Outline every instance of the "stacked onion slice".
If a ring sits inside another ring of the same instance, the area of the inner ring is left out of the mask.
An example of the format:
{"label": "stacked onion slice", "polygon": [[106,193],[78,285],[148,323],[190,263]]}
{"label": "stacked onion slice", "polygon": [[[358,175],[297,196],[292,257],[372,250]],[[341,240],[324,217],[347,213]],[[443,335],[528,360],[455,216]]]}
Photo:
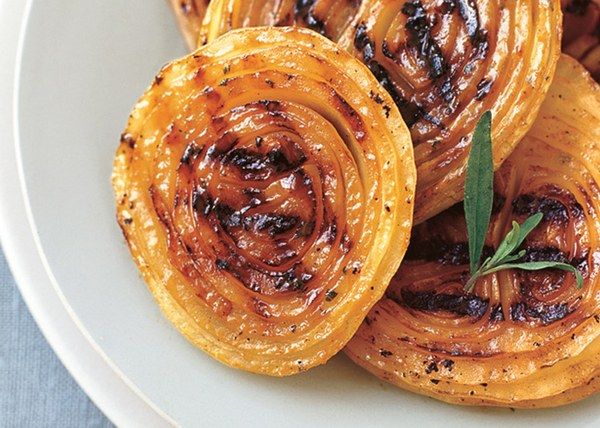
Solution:
{"label": "stacked onion slice", "polygon": [[331,40],[337,41],[356,18],[362,0],[213,0],[208,8],[207,15],[200,32],[199,45],[210,42],[220,35],[232,29],[256,26],[290,26],[294,25],[311,29],[325,36]]}
{"label": "stacked onion slice", "polygon": [[176,17],[183,36],[190,50],[194,50],[196,48],[201,25],[208,6],[211,0],[170,0],[171,7]]}
{"label": "stacked onion slice", "polygon": [[470,0],[383,0],[277,1],[213,0],[203,26],[203,43],[232,28],[254,25],[299,25],[314,28],[337,42],[364,62],[392,97],[411,131],[418,173],[418,188],[415,209],[415,223],[420,222],[442,211],[462,199],[466,162],[472,134],[478,120],[484,111],[491,110],[494,116],[493,129],[495,166],[499,167],[532,124],[552,77],[559,54],[561,17],[559,0],[540,1],[520,0],[501,2]]}
{"label": "stacked onion slice", "polygon": [[491,254],[510,228],[512,220],[521,221],[537,211],[545,214],[541,224],[524,242],[525,261],[548,260],[572,263],[584,277],[584,287],[577,290],[574,275],[557,270],[527,271],[503,271],[480,279],[472,295],[465,293],[464,286],[468,276],[468,252],[462,206],[453,207],[415,228],[407,258],[393,280],[384,298],[376,305],[346,349],[353,360],[374,374],[401,387],[453,403],[521,407],[550,407],[581,399],[600,388],[600,128],[600,89],[578,62],[565,56],[560,60],[554,81],[533,128],[495,175],[495,200],[492,223],[484,252]]}
{"label": "stacked onion slice", "polygon": [[352,336],[370,308],[380,298],[404,255],[410,232],[415,182],[415,171],[409,132],[388,96],[364,66],[328,40],[306,29],[260,29],[235,30],[188,56],[167,65],[135,106],[115,159],[113,183],[118,205],[118,219],[134,258],[164,313],[189,340],[225,364],[254,372],[278,376],[296,373],[325,362],[341,349]]}
{"label": "stacked onion slice", "polygon": [[464,0],[443,1],[431,0],[365,0],[361,14],[351,32],[340,41],[367,64],[383,86],[390,92],[411,131],[415,152],[418,176],[415,222],[419,223],[462,199],[465,171],[471,136],[477,122],[485,110],[491,110],[493,114],[494,159],[496,168],[503,162],[531,125],[548,88],[559,55],[560,17],[558,0],[544,1],[517,0],[508,2]]}
{"label": "stacked onion slice", "polygon": [[561,0],[561,4],[564,16],[563,25],[563,50],[567,53],[581,62],[590,72],[595,80],[600,82],[600,0]]}

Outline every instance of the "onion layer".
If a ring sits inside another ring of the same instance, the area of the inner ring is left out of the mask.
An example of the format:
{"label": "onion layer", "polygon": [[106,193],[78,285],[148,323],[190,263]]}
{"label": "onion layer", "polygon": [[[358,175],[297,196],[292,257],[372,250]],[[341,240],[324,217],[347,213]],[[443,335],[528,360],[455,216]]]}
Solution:
{"label": "onion layer", "polygon": [[580,399],[600,389],[600,88],[574,59],[563,56],[548,96],[532,129],[495,175],[496,196],[492,223],[484,252],[491,253],[510,228],[512,220],[522,221],[536,211],[545,214],[542,223],[524,242],[525,261],[550,260],[567,262],[577,267],[584,277],[584,287],[577,290],[573,274],[549,269],[540,272],[504,271],[482,278],[477,284],[473,294],[466,294],[463,289],[468,276],[468,253],[464,218],[460,204],[415,228],[407,257],[383,298],[372,310],[345,351],[353,360],[377,376],[401,387],[445,401],[460,404],[524,407],[552,407]]}
{"label": "onion layer", "polygon": [[[484,111],[491,110],[494,115],[493,129],[495,167],[499,167],[532,124],[550,83],[560,51],[560,31],[561,17],[559,0],[540,1],[520,0],[501,2],[482,0],[369,0],[355,1],[341,0],[277,1],[214,0],[202,27],[205,42],[232,28],[251,25],[297,25],[310,27],[335,40],[364,62],[395,101],[411,131],[418,173],[415,223],[420,223],[462,199],[467,155],[475,125]],[[339,23],[336,28],[328,23]]]}
{"label": "onion layer", "polygon": [[180,28],[182,34],[190,50],[194,50],[197,46],[198,37],[203,19],[210,0],[170,0],[170,3]]}
{"label": "onion layer", "polygon": [[182,59],[166,65],[134,108],[115,158],[113,184],[117,200],[118,219],[135,260],[151,290],[167,317],[190,341],[225,364],[254,372],[279,376],[293,374],[325,362],[347,343],[371,307],[381,296],[404,255],[410,233],[415,182],[415,171],[409,132],[387,94],[361,63],[326,39],[309,30],[289,29],[247,29],[234,31]]}

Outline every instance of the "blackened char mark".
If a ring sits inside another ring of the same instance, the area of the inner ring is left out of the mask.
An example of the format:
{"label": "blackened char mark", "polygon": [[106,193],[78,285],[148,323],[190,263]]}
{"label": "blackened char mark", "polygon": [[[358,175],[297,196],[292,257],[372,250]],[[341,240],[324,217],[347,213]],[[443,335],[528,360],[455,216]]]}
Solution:
{"label": "blackened char mark", "polygon": [[475,0],[454,0],[458,6],[460,16],[463,18],[467,31],[467,33],[470,38],[474,51],[473,59],[486,59],[489,49],[489,44],[486,30],[481,27],[478,9]]}
{"label": "blackened char mark", "polygon": [[298,167],[306,161],[306,157],[301,153],[296,159],[288,159],[283,151],[279,149],[274,149],[265,154],[254,151],[244,148],[236,148],[224,154],[221,160],[223,164],[235,166],[241,170],[245,179],[254,180],[264,178],[272,172],[278,173],[292,171]]}
{"label": "blackened char mark", "polygon": [[413,309],[422,311],[433,312],[444,311],[453,313],[460,316],[467,316],[479,319],[486,313],[489,305],[489,300],[480,297],[472,294],[467,295],[463,294],[458,295],[443,293],[437,293],[429,291],[423,292],[415,292],[404,289],[401,292],[401,299],[399,302],[396,298],[389,296],[398,303]]}
{"label": "blackened char mark", "polygon": [[[419,120],[423,119],[431,123],[442,130],[444,127],[441,121],[428,113],[425,110],[421,105],[407,100],[399,93],[392,80],[388,72],[375,58],[376,50],[375,43],[369,38],[367,25],[363,22],[357,25],[354,40],[354,45],[357,50],[362,53],[364,62],[378,81],[386,90],[391,96],[394,102],[400,110],[402,116],[408,127],[414,126]],[[382,44],[382,51],[385,57],[395,60],[388,46],[386,40]]]}
{"label": "blackened char mark", "polygon": [[570,312],[568,307],[565,303],[550,305],[539,305],[532,307],[523,302],[519,302],[512,305],[510,311],[511,320],[522,322],[529,320],[527,319],[539,320],[542,324],[547,325],[565,318]]}
{"label": "blackened char mark", "polygon": [[205,217],[210,214],[214,207],[214,202],[210,196],[209,196],[204,188],[197,186],[192,193],[192,207],[195,212]]}
{"label": "blackened char mark", "polygon": [[475,38],[480,28],[480,24],[479,19],[478,10],[474,0],[455,0],[456,4],[458,5],[459,13],[465,22],[467,33],[471,39]]}
{"label": "blackened char mark", "polygon": [[204,212],[212,210],[223,229],[226,230],[238,227],[242,227],[246,230],[252,230],[256,232],[261,232],[265,231],[272,237],[286,232],[303,225],[303,223],[299,217],[272,213],[263,213],[248,215],[243,215],[241,212],[234,209],[228,205],[221,202],[211,205],[204,201],[202,197],[198,197],[200,210]]}
{"label": "blackened char mark", "polygon": [[275,116],[281,114],[281,104],[279,101],[269,100],[262,100],[258,101],[258,105],[260,105],[264,107],[266,111]]}
{"label": "blackened char mark", "polygon": [[274,274],[278,277],[275,282],[275,288],[280,291],[302,291],[306,290],[308,282],[313,278],[312,274],[306,271],[303,271],[301,265],[299,264],[282,273]]}
{"label": "blackened char mark", "polygon": [[440,364],[445,368],[449,370],[450,371],[452,371],[454,365],[454,361],[450,359],[443,359]]}
{"label": "blackened char mark", "polygon": [[[435,261],[446,265],[457,266],[469,264],[469,254],[467,242],[453,243],[444,242],[438,239],[425,242],[419,242],[409,246],[406,256],[406,260],[416,260]],[[482,258],[486,258],[492,255],[493,251],[491,247],[485,246],[483,252]]]}
{"label": "blackened char mark", "polygon": [[512,202],[513,212],[518,215],[525,215],[530,216],[537,213],[542,213],[545,221],[551,221],[561,223],[566,223],[569,219],[568,211],[565,205],[561,202],[555,199],[547,197],[540,197],[530,194],[523,194],[518,197]]}
{"label": "blackened char mark", "polygon": [[570,312],[566,303],[560,303],[562,304],[549,305],[545,305],[535,308],[528,308],[527,313],[531,318],[535,318],[540,320],[544,325],[547,325],[560,320],[566,317]]}
{"label": "blackened char mark", "polygon": [[395,103],[398,107],[408,127],[414,126],[419,120],[423,119],[431,123],[440,129],[444,129],[444,126],[440,120],[426,112],[423,107],[413,102],[408,101],[400,95],[392,81],[386,69],[379,63],[373,60],[368,63],[367,66],[379,82],[390,94]]}
{"label": "blackened char mark", "polygon": [[428,363],[425,368],[425,372],[426,374],[430,374],[433,372],[439,372],[439,369],[436,362],[434,361],[432,361]]}
{"label": "blackened char mark", "polygon": [[368,31],[365,23],[361,23],[357,26],[354,40],[354,44],[357,50],[361,52],[363,56],[364,61],[367,63],[374,59],[375,53],[375,46],[374,42],[370,39],[368,35]]}
{"label": "blackened char mark", "polygon": [[513,304],[510,309],[510,314],[511,320],[516,321],[525,321],[526,319],[525,312],[526,306],[523,302],[519,302],[514,304]]}
{"label": "blackened char mark", "polygon": [[312,9],[310,9],[304,18],[304,21],[309,29],[313,30],[326,37],[327,37],[327,32],[324,21],[318,18],[314,13]]}
{"label": "blackened char mark", "polygon": [[297,20],[300,19],[307,25],[307,27],[327,37],[327,34],[324,21],[318,18],[314,13],[314,5],[317,0],[297,0],[294,11],[295,16]]}
{"label": "blackened char mark", "polygon": [[480,101],[484,99],[489,93],[490,92],[494,82],[494,80],[489,78],[484,78],[478,83],[477,88],[476,99]]}
{"label": "blackened char mark", "polygon": [[502,321],[504,320],[504,316],[502,308],[502,306],[498,304],[491,309],[489,318],[491,322],[495,322]]}
{"label": "blackened char mark", "polygon": [[215,214],[217,219],[224,230],[227,230],[231,228],[240,227],[242,224],[242,215],[237,211],[228,205],[223,203],[216,203],[212,209]]}
{"label": "blackened char mark", "polygon": [[188,145],[184,151],[180,160],[181,165],[190,165],[197,157],[201,152],[202,148],[199,147],[194,143],[193,142]]}
{"label": "blackened char mark", "polygon": [[405,3],[402,9],[402,13],[407,16],[406,27],[410,35],[409,42],[413,47],[417,49],[419,56],[425,63],[429,70],[429,74],[432,79],[437,79],[446,73],[449,67],[444,58],[441,49],[431,34],[432,26],[429,21],[426,11],[420,0],[412,0]]}
{"label": "blackened char mark", "polygon": [[129,148],[134,149],[136,145],[136,139],[132,134],[126,133],[122,133],[124,134],[121,134],[120,142],[129,146]]}
{"label": "blackened char mark", "polygon": [[561,223],[565,222],[569,220],[569,214],[567,208],[563,203],[555,199],[546,197],[540,197],[529,194],[521,195],[513,201],[513,212],[518,215],[532,215],[538,213],[544,214],[544,220],[551,221],[555,221]]}
{"label": "blackened char mark", "polygon": [[255,214],[242,218],[243,226],[246,230],[265,231],[271,236],[282,234],[296,227],[301,223],[301,219],[296,216],[292,216],[270,213],[266,213],[262,214]]}
{"label": "blackened char mark", "polygon": [[317,0],[297,0],[296,2],[295,9],[295,13],[298,17],[299,16],[305,15],[314,4]]}
{"label": "blackened char mark", "polygon": [[555,247],[529,247],[524,249],[526,252],[522,260],[524,262],[532,262],[549,261],[563,263],[569,263],[569,260],[566,254],[557,248]]}

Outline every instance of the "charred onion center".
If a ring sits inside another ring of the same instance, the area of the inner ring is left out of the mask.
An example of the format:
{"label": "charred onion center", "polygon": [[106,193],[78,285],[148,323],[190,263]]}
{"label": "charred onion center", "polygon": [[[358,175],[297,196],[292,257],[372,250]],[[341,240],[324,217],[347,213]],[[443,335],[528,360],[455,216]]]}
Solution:
{"label": "charred onion center", "polygon": [[[172,213],[164,212],[164,202],[155,205],[167,227],[176,234],[188,257],[192,259],[212,254],[216,268],[229,274],[250,290],[265,295],[289,291],[304,292],[320,288],[321,276],[334,267],[331,261],[337,252],[347,254],[353,244],[346,230],[344,205],[347,197],[360,202],[363,198],[360,189],[356,192],[345,188],[344,183],[358,180],[355,162],[344,152],[341,157],[335,152],[346,145],[334,128],[320,115],[302,106],[284,101],[260,100],[234,108],[212,119],[217,137],[200,145],[197,141],[188,142],[179,161],[176,194]],[[166,137],[167,142],[181,140],[179,128],[174,123]],[[185,274],[185,268],[178,261],[181,254],[175,253],[171,258]],[[316,130],[328,132],[329,141],[318,141],[323,132],[312,133]],[[216,97],[212,91],[207,91],[206,97]]]}

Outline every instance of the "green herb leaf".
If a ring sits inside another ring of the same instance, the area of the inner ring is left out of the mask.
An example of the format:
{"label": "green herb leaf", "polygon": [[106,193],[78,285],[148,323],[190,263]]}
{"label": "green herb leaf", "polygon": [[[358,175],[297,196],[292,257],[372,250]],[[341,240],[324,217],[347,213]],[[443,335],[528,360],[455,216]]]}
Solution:
{"label": "green herb leaf", "polygon": [[511,260],[507,260],[507,257],[520,247],[525,239],[533,229],[539,225],[543,217],[543,213],[538,213],[528,217],[522,225],[514,221],[512,223],[512,229],[505,237],[498,247],[490,262],[491,265],[496,265],[500,263],[504,263],[518,259],[518,256],[512,256]]}
{"label": "green herb leaf", "polygon": [[536,213],[525,220],[525,221],[520,227],[520,231],[519,236],[513,251],[517,249],[521,245],[525,239],[539,224],[543,218],[543,213]]}
{"label": "green herb leaf", "polygon": [[520,226],[517,222],[512,222],[512,229],[504,238],[498,247],[496,252],[490,260],[489,264],[494,265],[502,260],[514,251],[517,247],[516,243],[521,233]]}
{"label": "green herb leaf", "polygon": [[579,271],[572,265],[565,263],[549,261],[541,261],[537,262],[509,263],[502,264],[481,272],[481,275],[486,275],[503,270],[512,269],[518,269],[530,271],[534,271],[546,269],[558,269],[570,272],[575,275],[577,283],[577,288],[581,289],[583,286],[583,277]]}
{"label": "green herb leaf", "polygon": [[483,115],[478,123],[473,136],[467,167],[464,207],[467,226],[471,275],[475,275],[479,266],[486,235],[489,227],[493,200],[493,162],[491,132],[492,113],[488,110]]}
{"label": "green herb leaf", "polygon": [[571,264],[549,261],[527,262],[519,262],[526,254],[525,249],[515,253],[530,233],[539,225],[543,218],[543,214],[539,213],[532,215],[521,224],[513,221],[511,231],[504,237],[493,256],[486,258],[484,262],[480,264],[483,249],[490,222],[493,200],[493,162],[491,132],[491,112],[487,111],[481,118],[474,133],[467,168],[465,188],[464,208],[467,227],[471,276],[465,285],[466,292],[471,292],[480,277],[500,271],[510,269],[518,269],[532,271],[547,269],[558,269],[570,272],[575,275],[578,289],[583,287],[583,278],[580,272]]}

